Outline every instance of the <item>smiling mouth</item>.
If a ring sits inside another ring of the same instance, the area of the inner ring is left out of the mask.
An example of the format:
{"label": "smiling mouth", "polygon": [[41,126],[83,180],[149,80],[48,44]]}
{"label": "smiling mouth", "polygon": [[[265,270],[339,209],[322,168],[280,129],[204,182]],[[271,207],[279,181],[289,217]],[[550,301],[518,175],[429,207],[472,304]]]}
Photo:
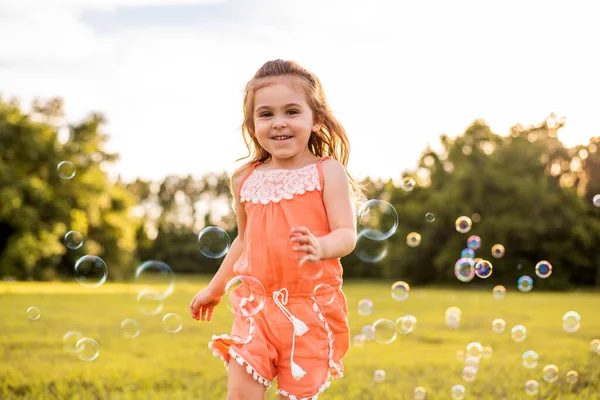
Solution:
{"label": "smiling mouth", "polygon": [[274,140],[281,141],[285,140],[290,139],[293,137],[291,136],[276,136],[272,138]]}

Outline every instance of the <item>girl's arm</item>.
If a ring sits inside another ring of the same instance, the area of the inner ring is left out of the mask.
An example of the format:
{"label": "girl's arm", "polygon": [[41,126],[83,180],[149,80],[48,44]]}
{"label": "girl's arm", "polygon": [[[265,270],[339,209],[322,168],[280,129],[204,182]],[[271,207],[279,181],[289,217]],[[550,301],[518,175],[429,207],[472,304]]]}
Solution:
{"label": "girl's arm", "polygon": [[219,269],[209,284],[208,289],[212,292],[216,294],[222,295],[228,282],[235,276],[233,269],[236,261],[238,260],[244,249],[244,235],[246,227],[247,218],[245,210],[240,201],[239,194],[240,184],[247,172],[248,166],[238,171],[232,178],[232,188],[234,200],[234,206],[236,215],[238,230],[238,235],[231,244],[230,248]]}

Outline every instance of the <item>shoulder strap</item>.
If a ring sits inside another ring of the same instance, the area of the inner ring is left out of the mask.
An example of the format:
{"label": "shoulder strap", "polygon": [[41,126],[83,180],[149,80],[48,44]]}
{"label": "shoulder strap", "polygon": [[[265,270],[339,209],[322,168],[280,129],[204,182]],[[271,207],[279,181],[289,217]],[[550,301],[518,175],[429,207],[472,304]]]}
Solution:
{"label": "shoulder strap", "polygon": [[260,164],[261,162],[259,161],[257,161],[253,163],[244,176],[240,182],[240,184],[238,190],[237,196],[240,197],[242,188],[244,183],[253,171],[255,170],[256,166]]}
{"label": "shoulder strap", "polygon": [[322,190],[324,189],[324,176],[322,168],[322,162],[327,159],[332,159],[332,157],[330,156],[323,156],[325,157],[321,157],[317,164],[317,170],[318,170],[320,186],[321,186]]}

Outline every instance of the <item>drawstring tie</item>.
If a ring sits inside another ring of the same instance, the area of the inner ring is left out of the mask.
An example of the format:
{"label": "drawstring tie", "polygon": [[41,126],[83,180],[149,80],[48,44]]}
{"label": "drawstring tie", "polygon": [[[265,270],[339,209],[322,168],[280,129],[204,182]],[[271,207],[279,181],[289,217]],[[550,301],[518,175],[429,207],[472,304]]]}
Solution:
{"label": "drawstring tie", "polygon": [[294,331],[292,339],[292,346],[290,358],[291,360],[291,369],[292,375],[295,380],[299,380],[306,375],[306,372],[297,364],[293,361],[293,357],[295,346],[295,337],[304,335],[309,329],[305,323],[293,315],[286,307],[288,300],[288,291],[285,287],[277,291],[273,291],[273,298],[276,305],[278,306],[294,327]]}

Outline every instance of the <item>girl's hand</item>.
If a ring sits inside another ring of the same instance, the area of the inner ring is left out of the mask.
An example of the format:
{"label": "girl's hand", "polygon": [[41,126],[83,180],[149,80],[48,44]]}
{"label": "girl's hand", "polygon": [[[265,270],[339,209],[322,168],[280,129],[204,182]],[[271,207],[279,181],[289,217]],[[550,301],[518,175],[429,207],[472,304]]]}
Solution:
{"label": "girl's hand", "polygon": [[322,247],[318,238],[313,235],[307,227],[292,227],[290,234],[291,241],[295,243],[294,250],[295,252],[304,254],[295,256],[297,259],[305,261],[311,261],[315,262],[321,260],[323,253]]}
{"label": "girl's hand", "polygon": [[193,298],[190,304],[190,310],[192,318],[197,320],[210,321],[212,318],[214,307],[219,304],[223,294],[216,294],[214,291],[207,287],[196,294]]}

